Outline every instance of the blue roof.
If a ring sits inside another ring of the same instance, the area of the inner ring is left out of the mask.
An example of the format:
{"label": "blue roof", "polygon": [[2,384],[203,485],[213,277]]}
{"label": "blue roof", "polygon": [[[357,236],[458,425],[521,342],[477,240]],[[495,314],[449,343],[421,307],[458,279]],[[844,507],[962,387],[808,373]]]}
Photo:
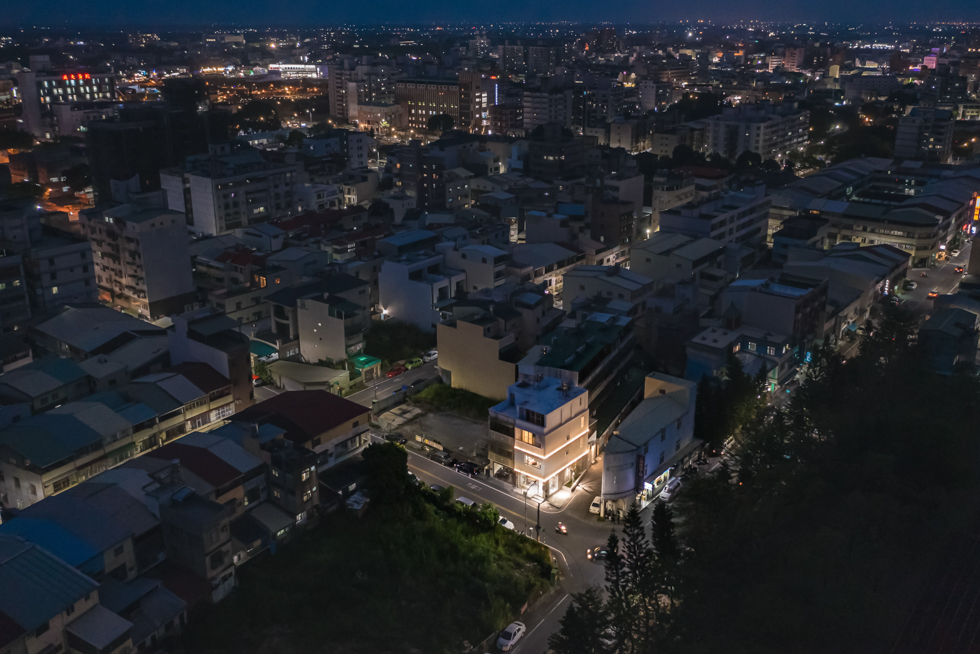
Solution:
{"label": "blue roof", "polygon": [[427,230],[409,230],[407,231],[398,233],[379,241],[396,246],[401,246],[432,238],[436,236],[435,232]]}
{"label": "blue roof", "polygon": [[98,550],[88,543],[54,522],[45,518],[35,519],[24,517],[18,517],[0,525],[0,536],[18,536],[26,540],[39,545],[73,567],[82,566],[95,557],[101,555],[102,551]]}
{"label": "blue roof", "polygon": [[10,617],[26,631],[31,631],[41,626],[98,588],[98,584],[42,548],[17,538],[0,535],[0,589],[0,612]]}

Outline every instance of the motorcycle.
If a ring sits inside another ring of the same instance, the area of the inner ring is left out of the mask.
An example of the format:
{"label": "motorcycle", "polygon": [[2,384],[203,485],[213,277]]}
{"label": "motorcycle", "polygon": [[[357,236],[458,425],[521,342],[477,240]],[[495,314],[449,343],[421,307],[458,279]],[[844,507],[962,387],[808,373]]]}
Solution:
{"label": "motorcycle", "polygon": [[555,529],[556,533],[567,535],[567,528],[563,523],[559,522]]}
{"label": "motorcycle", "polygon": [[927,277],[927,274],[925,272],[921,272],[923,273],[920,273],[920,277],[924,277],[923,278]]}

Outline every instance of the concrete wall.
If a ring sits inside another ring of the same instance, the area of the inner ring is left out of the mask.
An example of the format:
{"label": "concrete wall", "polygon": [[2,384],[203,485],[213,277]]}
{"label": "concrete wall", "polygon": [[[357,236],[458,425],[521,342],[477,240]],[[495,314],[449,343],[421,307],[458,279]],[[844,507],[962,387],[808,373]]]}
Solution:
{"label": "concrete wall", "polygon": [[452,387],[470,391],[489,398],[503,400],[507,395],[507,388],[516,381],[516,364],[499,360],[499,341],[483,336],[483,327],[465,322],[457,322],[455,327],[440,324],[437,328],[437,344],[440,368],[447,373]]}

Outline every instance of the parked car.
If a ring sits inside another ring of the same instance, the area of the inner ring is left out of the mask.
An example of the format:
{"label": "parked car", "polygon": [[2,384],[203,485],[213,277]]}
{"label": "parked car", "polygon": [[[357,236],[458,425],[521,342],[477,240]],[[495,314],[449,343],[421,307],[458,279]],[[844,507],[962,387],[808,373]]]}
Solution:
{"label": "parked car", "polygon": [[442,450],[437,450],[430,455],[430,459],[439,463],[447,466],[451,465],[455,465],[455,461],[451,455],[447,452]]}
{"label": "parked car", "polygon": [[422,359],[425,363],[438,359],[438,354],[437,350],[432,350],[422,355]]}
{"label": "parked car", "polygon": [[956,249],[955,249],[951,251],[951,256],[956,257],[958,257],[960,254],[960,250]]}
{"label": "parked car", "polygon": [[593,514],[599,514],[601,510],[601,496],[596,496],[593,500],[588,511]]}
{"label": "parked car", "polygon": [[405,372],[406,372],[406,367],[398,365],[392,368],[386,373],[386,377],[391,378],[395,377]]}
{"label": "parked car", "polygon": [[598,545],[587,550],[587,558],[592,561],[598,561],[606,559],[609,553],[606,545]]}
{"label": "parked car", "polygon": [[408,473],[409,481],[412,485],[417,486],[421,485],[419,478],[413,472],[409,471]]}
{"label": "parked car", "polygon": [[906,280],[905,285],[906,289],[911,290],[915,290],[917,287],[917,282],[910,280]]}
{"label": "parked car", "polygon": [[681,480],[677,478],[674,478],[667,482],[667,483],[660,495],[660,500],[666,503],[670,501],[677,493],[681,485]]}
{"label": "parked car", "polygon": [[456,471],[470,477],[475,477],[479,473],[480,467],[476,463],[470,462],[462,462],[455,466]]}
{"label": "parked car", "polygon": [[513,622],[500,633],[497,642],[497,647],[502,651],[507,651],[511,650],[525,633],[526,629],[524,623],[518,622]]}
{"label": "parked car", "polygon": [[433,492],[438,493],[436,494],[441,493],[444,489],[445,488],[437,484],[434,484],[429,487]]}
{"label": "parked car", "polygon": [[456,500],[456,502],[465,506],[469,508],[476,508],[476,502],[468,498],[460,496]]}
{"label": "parked car", "polygon": [[514,523],[505,518],[500,518],[499,523],[503,528],[514,531],[516,527]]}
{"label": "parked car", "polygon": [[423,362],[421,358],[414,358],[405,363],[405,367],[409,370],[417,368],[423,365]]}
{"label": "parked car", "polygon": [[429,378],[421,378],[416,380],[411,383],[410,388],[416,388],[425,384],[432,380]]}

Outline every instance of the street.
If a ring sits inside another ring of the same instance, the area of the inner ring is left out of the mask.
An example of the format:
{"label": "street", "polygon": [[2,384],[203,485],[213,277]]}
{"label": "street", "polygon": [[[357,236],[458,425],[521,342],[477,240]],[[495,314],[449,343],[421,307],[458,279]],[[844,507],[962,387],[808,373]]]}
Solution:
{"label": "street", "polygon": [[[592,562],[585,557],[589,548],[605,543],[614,525],[610,522],[599,522],[597,517],[588,511],[592,499],[599,491],[601,472],[601,461],[591,467],[569,501],[559,510],[542,503],[540,517],[542,542],[550,548],[564,574],[560,590],[549,603],[536,609],[532,614],[520,618],[527,626],[528,632],[512,651],[527,654],[546,654],[548,647],[548,637],[559,628],[559,621],[567,608],[570,595],[581,591],[591,585],[602,585],[604,581],[604,567],[602,562]],[[480,503],[490,502],[497,506],[501,516],[511,520],[519,531],[525,530],[525,500],[486,483],[478,478],[470,478],[409,449],[409,467],[425,485],[437,484],[443,487],[455,487],[457,497],[463,496]],[[531,538],[537,518],[538,502],[529,497],[526,504],[526,524]],[[559,521],[567,526],[568,532],[565,536],[556,533],[555,529]],[[645,524],[650,520],[649,507],[643,513]]]}
{"label": "street", "polygon": [[[900,291],[899,297],[904,298],[904,305],[923,319],[932,312],[932,300],[928,298],[928,293],[934,291],[941,295],[955,293],[962,274],[954,272],[956,267],[961,266],[965,268],[969,260],[972,241],[962,247],[959,255],[941,263],[934,269],[910,269],[908,275],[909,280],[916,282],[917,289]],[[926,277],[919,276],[924,272]]]}

